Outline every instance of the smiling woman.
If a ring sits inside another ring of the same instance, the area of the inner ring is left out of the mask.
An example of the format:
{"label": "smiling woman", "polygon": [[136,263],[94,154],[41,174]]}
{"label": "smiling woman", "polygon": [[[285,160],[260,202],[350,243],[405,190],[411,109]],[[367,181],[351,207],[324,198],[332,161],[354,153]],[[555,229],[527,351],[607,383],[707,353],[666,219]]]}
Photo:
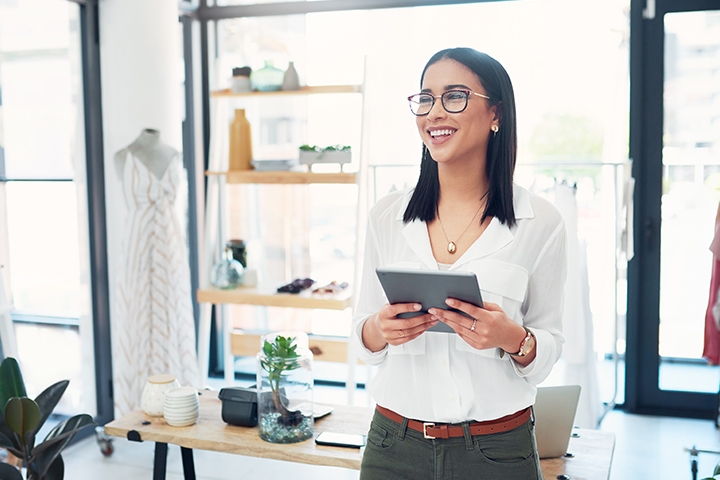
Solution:
{"label": "smiling woman", "polygon": [[[370,208],[362,279],[351,337],[362,361],[380,367],[368,388],[377,405],[361,467],[360,480],[378,480],[400,478],[427,479],[454,476],[482,479],[513,478],[542,479],[530,410],[535,401],[536,385],[546,379],[561,354],[563,300],[567,261],[565,224],[559,211],[547,201],[512,183],[517,153],[514,92],[508,74],[496,59],[470,48],[443,49],[431,57],[421,75],[422,93],[409,97],[423,149],[417,186],[389,193]],[[421,314],[419,304],[405,300],[389,304],[375,273],[381,268],[401,266],[426,271],[472,272],[478,277],[483,299],[482,307],[454,298],[445,299],[446,308],[434,307]],[[441,323],[447,328],[440,333],[433,329]],[[427,432],[438,424],[438,433]]]}

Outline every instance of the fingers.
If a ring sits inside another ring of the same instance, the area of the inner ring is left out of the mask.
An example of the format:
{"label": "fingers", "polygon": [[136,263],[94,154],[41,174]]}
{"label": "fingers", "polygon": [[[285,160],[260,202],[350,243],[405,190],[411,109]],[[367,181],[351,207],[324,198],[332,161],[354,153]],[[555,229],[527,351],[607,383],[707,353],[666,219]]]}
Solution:
{"label": "fingers", "polygon": [[451,298],[446,299],[446,304],[450,307],[461,311],[474,318],[478,315],[480,311],[485,310],[489,310],[485,305],[495,305],[499,310],[499,306],[494,304],[486,303],[483,308],[474,305],[470,303],[465,302]]}
{"label": "fingers", "polygon": [[501,307],[498,304],[489,302],[484,302],[483,308],[484,310],[493,311],[503,311]]}
{"label": "fingers", "polygon": [[[378,313],[378,321],[381,334],[387,343],[394,345],[399,345],[410,341],[416,338],[439,321],[436,319],[432,319],[430,314],[417,313],[421,310],[421,305],[414,303],[403,304],[385,305]],[[416,313],[416,316],[406,317],[398,316],[407,313]]]}

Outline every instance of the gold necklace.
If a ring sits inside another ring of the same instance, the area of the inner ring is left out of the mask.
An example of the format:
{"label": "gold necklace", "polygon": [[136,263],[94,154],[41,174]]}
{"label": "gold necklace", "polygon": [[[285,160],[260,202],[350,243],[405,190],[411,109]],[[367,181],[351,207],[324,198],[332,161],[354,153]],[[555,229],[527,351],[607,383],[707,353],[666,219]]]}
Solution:
{"label": "gold necklace", "polygon": [[437,217],[441,227],[443,233],[448,243],[447,248],[448,253],[452,255],[457,251],[457,244],[470,227],[480,211],[483,205],[482,201],[486,197],[489,192],[489,190],[480,198],[480,205],[478,209],[465,229],[455,241],[450,241],[446,233],[438,212]]}

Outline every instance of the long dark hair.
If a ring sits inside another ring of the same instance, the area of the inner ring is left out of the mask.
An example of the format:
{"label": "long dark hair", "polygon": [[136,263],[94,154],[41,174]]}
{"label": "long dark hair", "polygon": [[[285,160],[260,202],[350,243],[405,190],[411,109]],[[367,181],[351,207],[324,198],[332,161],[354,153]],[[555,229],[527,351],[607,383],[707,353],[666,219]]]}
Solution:
{"label": "long dark hair", "polygon": [[[499,132],[490,136],[487,149],[486,172],[489,184],[486,207],[481,218],[481,223],[489,216],[496,217],[502,223],[512,227],[516,222],[513,204],[513,178],[516,161],[517,143],[515,102],[512,83],[505,69],[498,61],[486,54],[470,48],[454,48],[443,50],[433,55],[424,68],[421,78],[421,86],[427,69],[435,63],[443,59],[450,59],[459,62],[475,74],[490,98],[489,104],[497,107],[500,119]],[[436,216],[439,193],[438,167],[427,148],[423,144],[420,173],[413,195],[404,213],[403,221],[407,223],[416,219],[427,222],[434,220]]]}

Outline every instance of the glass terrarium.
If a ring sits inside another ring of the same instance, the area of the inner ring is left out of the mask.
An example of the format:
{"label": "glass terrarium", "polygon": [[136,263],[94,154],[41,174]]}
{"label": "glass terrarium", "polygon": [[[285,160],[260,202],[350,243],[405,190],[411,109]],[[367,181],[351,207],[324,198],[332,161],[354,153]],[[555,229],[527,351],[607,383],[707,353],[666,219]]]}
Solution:
{"label": "glass terrarium", "polygon": [[258,424],[259,435],[263,440],[274,443],[295,443],[311,438],[314,430],[313,413],[313,394],[312,353],[306,348],[307,338],[304,333],[296,335],[289,333],[285,336],[281,333],[273,333],[262,336],[262,348],[257,356]]}

